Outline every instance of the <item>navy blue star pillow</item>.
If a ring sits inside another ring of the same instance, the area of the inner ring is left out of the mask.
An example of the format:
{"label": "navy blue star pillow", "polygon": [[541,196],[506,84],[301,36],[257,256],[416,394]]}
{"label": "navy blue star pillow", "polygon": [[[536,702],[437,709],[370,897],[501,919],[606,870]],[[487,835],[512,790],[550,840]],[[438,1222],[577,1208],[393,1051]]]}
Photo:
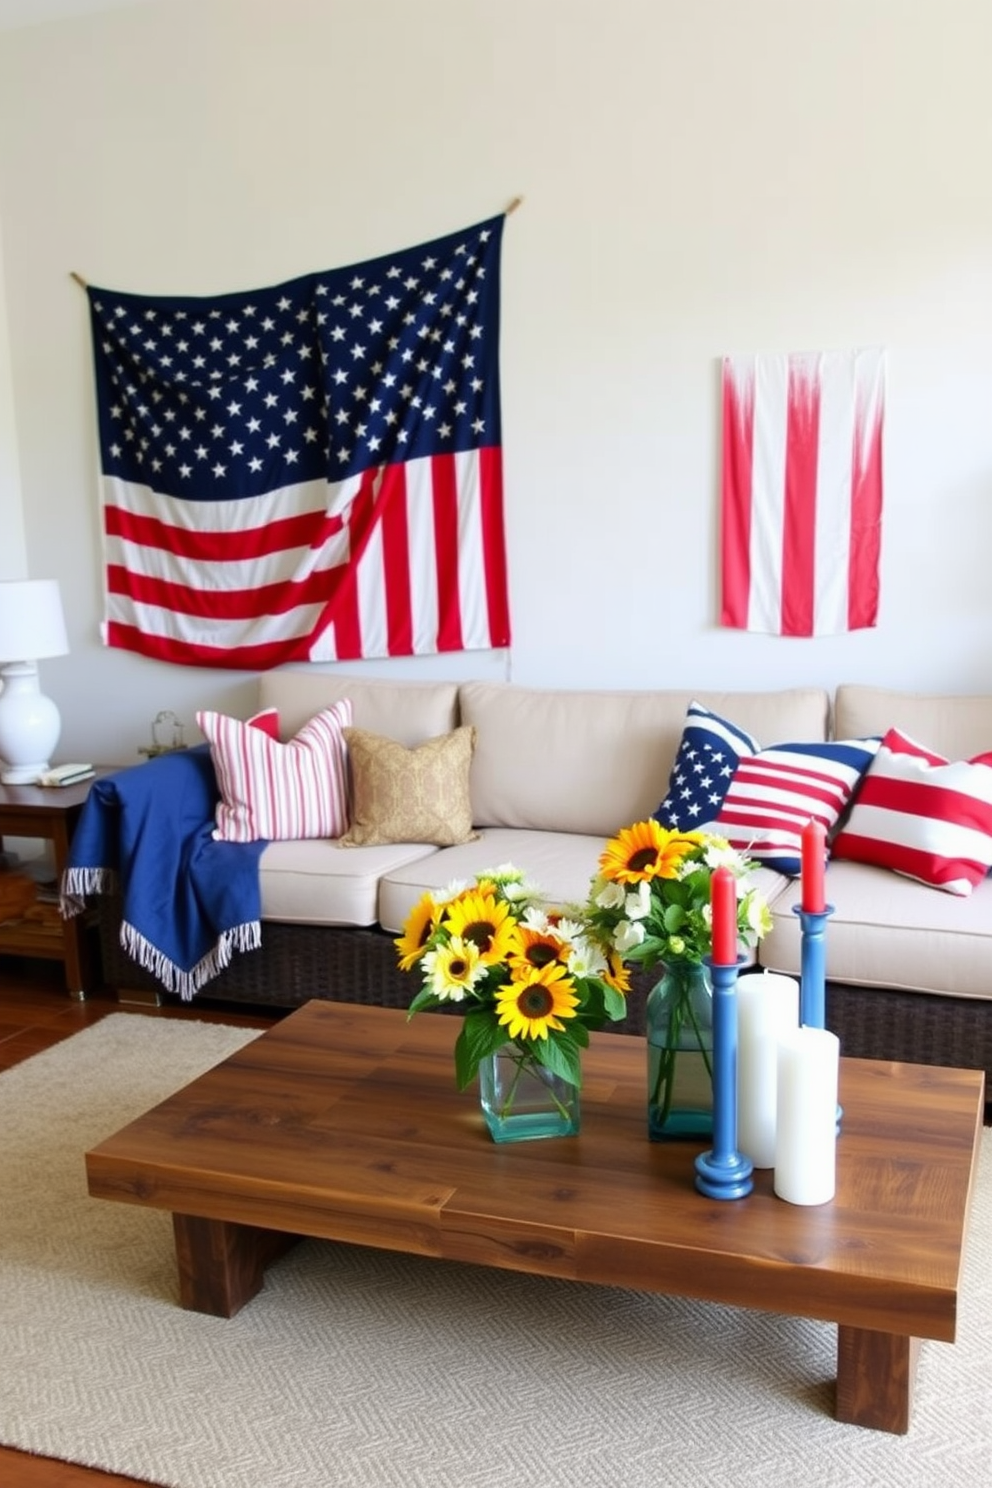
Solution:
{"label": "navy blue star pillow", "polygon": [[669,780],[666,794],[653,816],[666,829],[684,831],[700,828],[717,817],[740,760],[751,757],[759,751],[759,744],[752,736],[694,700],[689,704],[682,736]]}

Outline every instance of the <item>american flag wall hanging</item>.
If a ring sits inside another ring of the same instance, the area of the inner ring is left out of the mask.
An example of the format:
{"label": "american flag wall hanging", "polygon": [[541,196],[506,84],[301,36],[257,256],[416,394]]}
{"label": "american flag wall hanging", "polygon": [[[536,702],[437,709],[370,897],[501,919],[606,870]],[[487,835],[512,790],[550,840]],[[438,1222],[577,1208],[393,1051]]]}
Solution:
{"label": "american flag wall hanging", "polygon": [[291,662],[383,657],[503,647],[510,642],[503,508],[498,351],[502,215],[460,232],[356,265],[310,274],[267,289],[210,297],[150,297],[87,286],[93,335],[105,549],[105,644],[174,663],[256,670]]}
{"label": "american flag wall hanging", "polygon": [[789,636],[824,636],[877,625],[883,487],[882,464],[885,376],[884,351],[873,349],[845,353],[767,354],[723,359],[723,436],[721,495],[721,625],[728,627]]}

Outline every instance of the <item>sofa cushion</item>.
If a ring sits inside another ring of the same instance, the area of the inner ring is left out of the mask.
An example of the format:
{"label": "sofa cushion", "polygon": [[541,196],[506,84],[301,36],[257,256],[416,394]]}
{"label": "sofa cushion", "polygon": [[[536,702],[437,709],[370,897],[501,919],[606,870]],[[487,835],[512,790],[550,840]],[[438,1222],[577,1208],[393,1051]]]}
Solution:
{"label": "sofa cushion", "polygon": [[799,742],[780,744],[741,759],[719,810],[708,826],[754,860],[793,877],[800,873],[803,826],[812,818],[821,822],[828,832],[836,825],[878,749],[878,739],[848,739],[829,742]]}
{"label": "sofa cushion", "polygon": [[722,804],[740,759],[758,753],[759,742],[744,730],[693,700],[689,705],[681,738],[665,795],[654,814],[659,823],[669,829],[689,831],[712,819]]}
{"label": "sofa cushion", "polygon": [[949,759],[969,759],[992,750],[992,695],[945,695],[898,691],[857,684],[842,684],[836,689],[834,731],[837,737],[883,735],[892,726],[913,738],[926,741],[928,747]]}
{"label": "sofa cushion", "polygon": [[847,823],[832,845],[832,855],[887,868],[957,896],[968,896],[992,866],[992,752],[971,761],[950,762],[893,728],[885,734]]}
{"label": "sofa cushion", "polygon": [[341,729],[351,721],[351,704],[344,700],[314,716],[289,743],[283,744],[258,727],[213,711],[198,711],[195,721],[209,744],[221,798],[216,807],[215,838],[231,842],[339,836],[347,824],[348,805],[345,743]]}
{"label": "sofa cushion", "polygon": [[391,739],[354,727],[343,730],[348,748],[351,783],[351,824],[338,843],[342,847],[408,842],[450,846],[474,838],[468,778],[476,733],[472,727],[462,727],[409,749]]}
{"label": "sofa cushion", "polygon": [[347,853],[339,851],[336,842],[324,839],[270,842],[261,853],[259,868],[262,920],[308,925],[368,927],[375,924],[378,918],[379,886],[383,874],[422,857],[434,856],[436,849],[421,844],[397,844],[356,848]]}
{"label": "sofa cushion", "polygon": [[[851,861],[830,859],[826,876],[826,896],[834,911],[825,924],[826,979],[871,989],[887,988],[983,999],[992,999],[992,878],[984,880],[967,899],[951,896],[884,869]],[[799,918],[792,907],[799,903],[798,885],[791,883],[772,902],[772,930],[759,946],[759,961],[772,970],[798,975],[801,969],[801,939]],[[883,994],[867,991],[869,997]]]}
{"label": "sofa cushion", "polygon": [[627,824],[650,817],[664,794],[688,708],[693,699],[759,737],[824,739],[828,714],[828,694],[816,688],[762,693],[711,693],[703,691],[579,691],[536,689],[496,683],[462,683],[459,694],[462,722],[476,726],[477,740],[471,779],[475,826],[514,827],[610,837]]}
{"label": "sofa cushion", "polygon": [[[488,827],[471,843],[442,850],[386,871],[380,884],[379,919],[383,928],[398,936],[411,909],[426,890],[441,890],[454,883],[468,883],[484,870],[510,863],[523,871],[539,889],[541,902],[555,906],[584,903],[592,880],[597,871],[606,840],[602,836]],[[754,874],[754,882],[770,899],[778,894],[788,880],[764,868]]]}
{"label": "sofa cushion", "polygon": [[350,674],[338,667],[332,674],[313,667],[303,670],[293,668],[262,673],[258,681],[258,706],[279,708],[284,738],[293,734],[313,715],[346,697],[352,703],[352,724],[411,746],[451,731],[457,724],[457,684],[450,682],[416,682],[370,678]]}

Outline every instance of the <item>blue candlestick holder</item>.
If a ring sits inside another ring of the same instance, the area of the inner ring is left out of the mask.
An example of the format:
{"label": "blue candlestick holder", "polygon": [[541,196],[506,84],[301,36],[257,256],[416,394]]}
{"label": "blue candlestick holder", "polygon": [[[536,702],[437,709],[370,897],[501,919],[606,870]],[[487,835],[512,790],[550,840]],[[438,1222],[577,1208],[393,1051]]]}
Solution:
{"label": "blue candlestick holder", "polygon": [[747,960],[740,955],[734,964],[727,965],[715,964],[710,957],[705,958],[711,977],[713,992],[713,1148],[696,1158],[696,1188],[706,1196],[721,1200],[742,1198],[753,1190],[753,1162],[737,1151],[737,1079],[738,1027],[736,986],[739,967]]}
{"label": "blue candlestick holder", "polygon": [[[796,904],[793,909],[800,919],[801,937],[800,1024],[819,1029],[825,1029],[825,922],[834,913],[834,906],[827,904],[821,912],[809,911]],[[836,1128],[838,1135],[841,1129],[842,1109],[838,1104]]]}
{"label": "blue candlestick holder", "polygon": [[802,936],[801,945],[800,1019],[802,1025],[820,1029],[825,1028],[825,924],[834,911],[833,905],[826,905],[822,911],[809,911],[796,904],[792,910],[799,916]]}

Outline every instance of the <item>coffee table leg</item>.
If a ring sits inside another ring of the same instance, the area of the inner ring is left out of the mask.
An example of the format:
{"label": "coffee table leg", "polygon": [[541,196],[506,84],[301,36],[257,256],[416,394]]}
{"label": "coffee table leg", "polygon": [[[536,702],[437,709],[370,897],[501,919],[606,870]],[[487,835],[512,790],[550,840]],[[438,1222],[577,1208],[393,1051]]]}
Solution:
{"label": "coffee table leg", "polygon": [[182,1307],[229,1319],[262,1287],[265,1267],[293,1246],[300,1237],[258,1227],[173,1213],[173,1222]]}
{"label": "coffee table leg", "polygon": [[914,1385],[921,1340],[913,1337],[839,1325],[837,1347],[837,1374],[836,1417],[839,1421],[904,1435],[909,1430]]}

